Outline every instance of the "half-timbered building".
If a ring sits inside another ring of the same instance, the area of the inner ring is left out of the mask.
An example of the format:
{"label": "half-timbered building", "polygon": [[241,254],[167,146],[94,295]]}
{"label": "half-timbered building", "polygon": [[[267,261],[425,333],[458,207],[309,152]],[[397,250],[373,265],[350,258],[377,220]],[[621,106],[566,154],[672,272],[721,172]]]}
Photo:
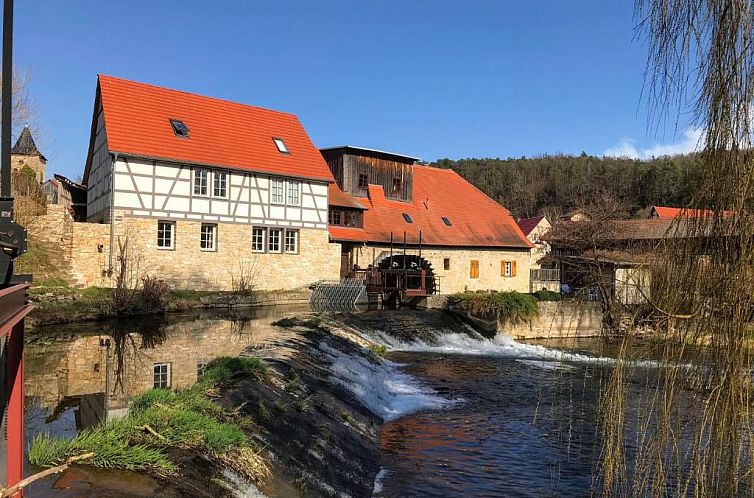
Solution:
{"label": "half-timbered building", "polygon": [[241,283],[260,289],[296,288],[323,279],[338,278],[339,247],[328,242],[328,185],[334,180],[329,168],[295,115],[106,76],[98,76],[89,148],[83,180],[87,190],[87,222],[110,224],[110,238],[97,249],[106,256],[101,273],[108,278],[123,245],[128,243],[130,256],[139,263],[141,272],[157,276],[180,288],[230,289]]}

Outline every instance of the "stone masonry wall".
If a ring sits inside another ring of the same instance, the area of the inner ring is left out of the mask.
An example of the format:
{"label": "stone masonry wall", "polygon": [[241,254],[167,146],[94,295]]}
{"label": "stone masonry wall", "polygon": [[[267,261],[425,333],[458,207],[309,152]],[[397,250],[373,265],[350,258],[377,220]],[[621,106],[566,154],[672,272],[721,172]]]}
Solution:
{"label": "stone masonry wall", "polygon": [[[466,291],[487,290],[529,292],[530,269],[532,268],[532,258],[529,250],[516,250],[449,248],[426,248],[422,249],[422,258],[431,263],[435,275],[440,277],[440,289],[442,294],[449,294]],[[382,252],[391,250],[389,246],[371,246],[354,248],[358,253],[358,261],[360,266],[365,267],[373,262],[374,258],[379,258]],[[501,261],[516,261],[516,275],[511,277],[501,276]],[[479,261],[479,278],[470,278],[470,267],[472,259]],[[444,258],[449,258],[450,267],[448,271],[444,269]],[[393,249],[393,254],[401,254],[403,250],[396,245]],[[407,253],[418,254],[418,250],[412,250]]]}
{"label": "stone masonry wall", "polygon": [[[118,265],[119,243],[127,244],[136,277],[151,275],[165,280],[172,288],[204,290],[233,290],[233,279],[249,273],[257,290],[277,290],[298,288],[323,279],[335,279],[339,278],[340,246],[329,242],[327,231],[319,229],[299,229],[299,254],[251,253],[251,226],[226,223],[217,223],[217,251],[204,251],[199,248],[200,221],[177,221],[175,227],[175,249],[167,250],[157,248],[157,219],[128,217],[116,215],[113,266]],[[46,238],[60,248],[67,263],[72,284],[79,286],[113,286],[113,277],[107,271],[110,265],[110,224],[73,222],[67,214],[55,211],[35,221],[29,232],[36,236]]]}
{"label": "stone masonry wall", "polygon": [[27,167],[31,169],[34,173],[36,178],[40,184],[45,181],[46,163],[40,156],[36,155],[12,154],[11,157],[11,167],[12,171],[20,171]]}

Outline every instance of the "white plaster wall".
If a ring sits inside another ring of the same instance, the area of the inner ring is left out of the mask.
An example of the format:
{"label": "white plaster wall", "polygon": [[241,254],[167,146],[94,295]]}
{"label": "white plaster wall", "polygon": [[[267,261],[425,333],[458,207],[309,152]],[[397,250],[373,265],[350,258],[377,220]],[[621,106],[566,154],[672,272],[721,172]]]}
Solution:
{"label": "white plaster wall", "polygon": [[[189,219],[327,229],[327,183],[220,169],[175,165],[163,162],[121,157],[115,162],[115,209],[124,210],[135,216],[145,216],[172,219]],[[297,205],[270,203],[270,178],[284,179],[286,187],[284,201],[288,201],[287,189],[289,183],[295,182],[299,184],[300,199]],[[195,195],[193,187],[193,172],[197,169],[208,170],[208,195]],[[213,176],[218,170],[227,174],[227,195],[222,197],[213,196]]]}

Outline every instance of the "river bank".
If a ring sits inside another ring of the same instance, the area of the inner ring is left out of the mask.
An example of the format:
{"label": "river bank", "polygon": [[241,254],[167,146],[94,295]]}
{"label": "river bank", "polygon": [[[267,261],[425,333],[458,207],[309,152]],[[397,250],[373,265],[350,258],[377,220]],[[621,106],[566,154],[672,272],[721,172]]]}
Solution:
{"label": "river bank", "polygon": [[308,303],[310,293],[309,289],[299,289],[275,291],[255,291],[244,293],[185,290],[168,289],[163,295],[159,306],[132,306],[131,309],[119,310],[113,306],[113,289],[94,287],[80,289],[71,287],[60,281],[47,281],[30,289],[29,300],[36,305],[27,319],[30,326],[39,326],[90,321],[101,321],[118,317],[143,316],[167,313],[181,313],[193,310],[221,308],[247,308],[261,306],[288,305],[302,305]]}

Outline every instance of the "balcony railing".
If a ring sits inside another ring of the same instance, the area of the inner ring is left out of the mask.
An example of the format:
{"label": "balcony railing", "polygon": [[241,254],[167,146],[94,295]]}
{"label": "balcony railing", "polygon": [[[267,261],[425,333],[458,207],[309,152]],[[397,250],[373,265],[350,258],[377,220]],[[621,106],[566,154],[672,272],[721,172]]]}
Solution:
{"label": "balcony railing", "polygon": [[560,282],[560,269],[530,269],[530,281],[556,282]]}

